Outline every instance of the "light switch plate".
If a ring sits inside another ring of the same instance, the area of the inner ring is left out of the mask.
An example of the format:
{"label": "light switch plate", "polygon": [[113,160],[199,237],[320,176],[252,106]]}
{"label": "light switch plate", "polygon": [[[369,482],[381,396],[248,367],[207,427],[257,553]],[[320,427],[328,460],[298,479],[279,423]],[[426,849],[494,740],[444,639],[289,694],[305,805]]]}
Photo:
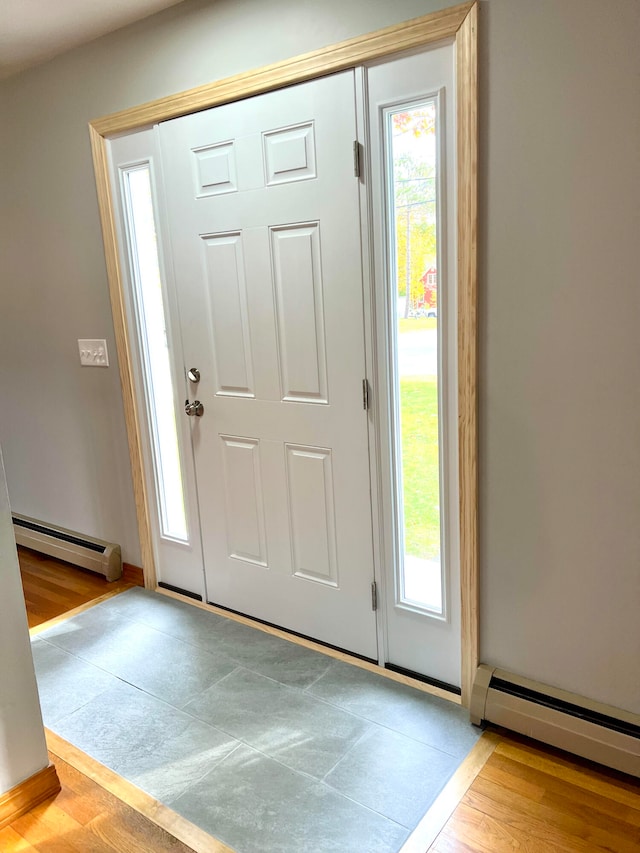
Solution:
{"label": "light switch plate", "polygon": [[78,339],[78,344],[81,366],[109,367],[109,362],[106,340],[94,339]]}

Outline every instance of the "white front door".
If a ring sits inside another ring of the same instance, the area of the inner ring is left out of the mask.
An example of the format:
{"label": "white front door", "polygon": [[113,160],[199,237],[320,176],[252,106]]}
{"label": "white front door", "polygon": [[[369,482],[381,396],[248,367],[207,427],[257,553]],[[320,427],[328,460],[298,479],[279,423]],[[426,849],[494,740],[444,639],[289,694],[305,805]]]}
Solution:
{"label": "white front door", "polygon": [[353,143],[356,138],[354,76],[350,71],[160,124],[160,143],[185,366],[193,369],[189,400],[202,403],[202,414],[191,417],[208,601],[372,658],[377,658],[376,622],[371,601],[373,566],[367,421],[361,394],[365,374],[359,193],[353,162]]}

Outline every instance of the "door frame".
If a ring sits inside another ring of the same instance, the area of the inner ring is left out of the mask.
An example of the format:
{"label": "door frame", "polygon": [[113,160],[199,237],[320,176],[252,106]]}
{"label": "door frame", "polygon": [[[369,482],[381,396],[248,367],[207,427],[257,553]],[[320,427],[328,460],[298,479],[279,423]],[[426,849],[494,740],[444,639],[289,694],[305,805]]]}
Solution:
{"label": "door frame", "polygon": [[357,66],[370,61],[449,40],[454,42],[456,54],[456,102],[458,293],[458,421],[460,506],[461,664],[462,705],[469,706],[472,685],[479,658],[479,624],[477,428],[477,38],[478,2],[474,0],[264,67],[229,77],[90,121],[89,128],[123,400],[145,584],[148,589],[156,589],[149,496],[144,475],[142,428],[136,410],[132,348],[127,326],[124,277],[119,255],[115,213],[108,169],[107,138],[140,129],[159,122]]}

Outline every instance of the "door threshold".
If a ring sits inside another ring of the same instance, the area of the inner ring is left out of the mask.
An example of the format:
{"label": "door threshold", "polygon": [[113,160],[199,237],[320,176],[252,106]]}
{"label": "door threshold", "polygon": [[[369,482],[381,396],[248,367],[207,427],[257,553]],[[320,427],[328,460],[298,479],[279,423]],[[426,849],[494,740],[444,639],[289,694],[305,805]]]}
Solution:
{"label": "door threshold", "polygon": [[417,681],[425,683],[456,695],[461,696],[461,688],[438,679],[430,677],[406,668],[387,662],[384,666],[389,671],[404,675]]}
{"label": "door threshold", "polygon": [[378,666],[377,660],[364,655],[359,654],[299,632],[291,630],[279,625],[221,605],[210,601],[206,603],[210,606],[229,614],[233,614],[254,623],[272,628],[286,635],[286,639],[290,639],[293,642],[295,638],[319,645],[325,649],[329,649]]}
{"label": "door threshold", "polygon": [[347,663],[396,682],[448,701],[458,705],[462,704],[461,696],[443,688],[406,674],[389,669],[368,658],[345,651],[256,619],[239,613],[233,610],[209,603],[205,603],[158,586],[155,591],[159,594],[167,596],[204,610],[281,638],[326,655],[342,662]]}

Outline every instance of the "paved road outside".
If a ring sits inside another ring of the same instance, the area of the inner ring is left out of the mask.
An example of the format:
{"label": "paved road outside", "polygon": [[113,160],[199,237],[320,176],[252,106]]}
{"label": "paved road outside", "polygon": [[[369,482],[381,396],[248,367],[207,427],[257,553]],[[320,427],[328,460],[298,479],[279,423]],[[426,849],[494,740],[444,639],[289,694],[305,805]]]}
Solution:
{"label": "paved road outside", "polygon": [[426,330],[402,332],[398,337],[398,364],[400,377],[437,375],[437,329],[428,329]]}

